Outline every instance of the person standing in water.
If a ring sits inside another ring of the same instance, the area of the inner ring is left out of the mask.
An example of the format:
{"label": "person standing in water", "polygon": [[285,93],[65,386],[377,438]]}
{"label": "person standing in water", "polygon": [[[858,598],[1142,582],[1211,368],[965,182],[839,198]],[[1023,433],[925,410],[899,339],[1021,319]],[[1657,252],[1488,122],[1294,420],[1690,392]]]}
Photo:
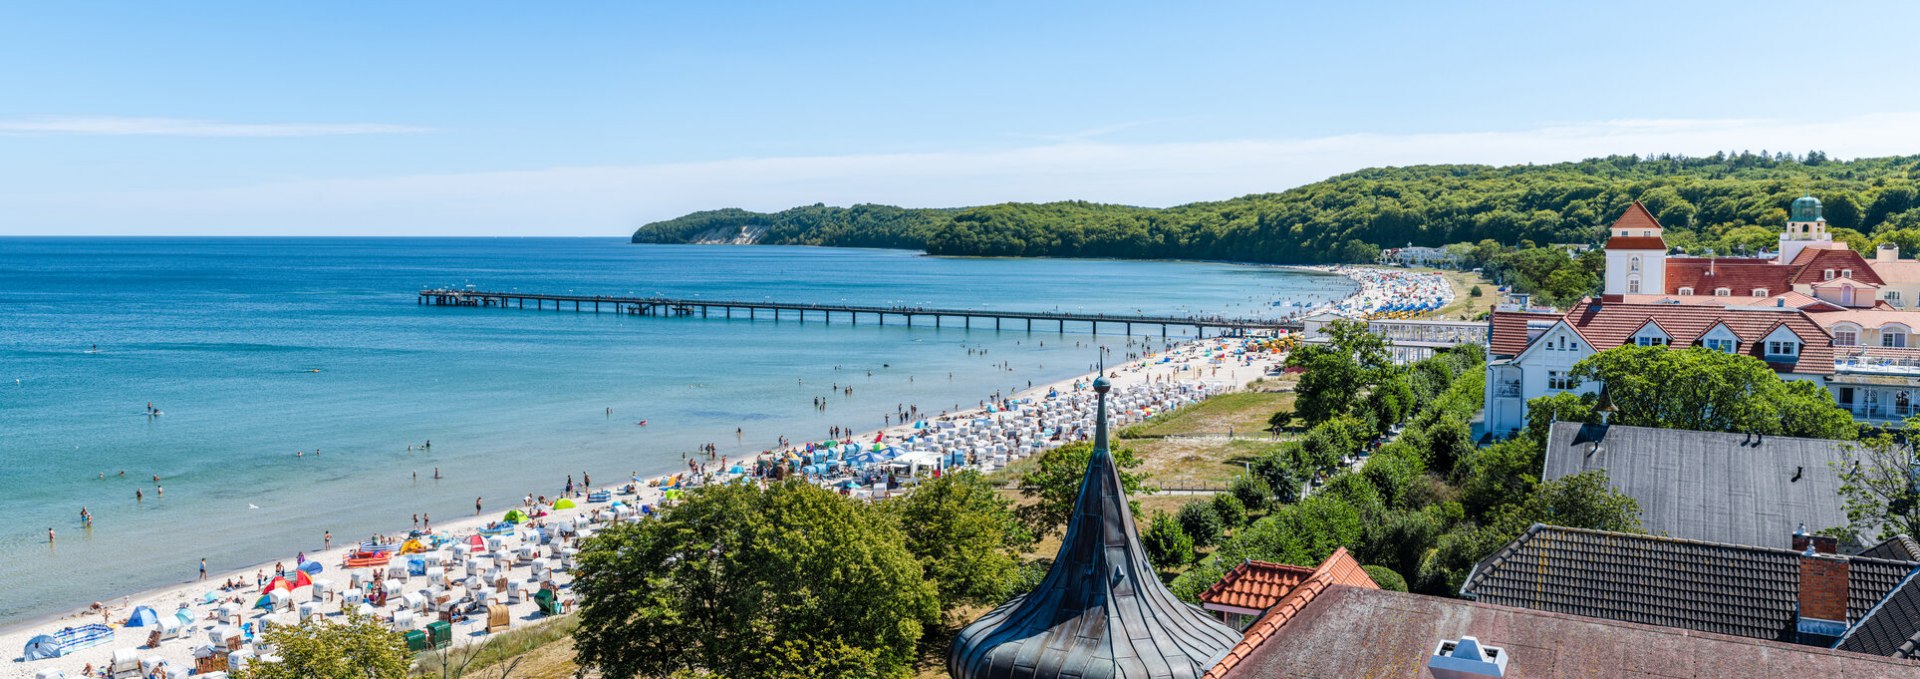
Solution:
{"label": "person standing in water", "polygon": [[476,516],[481,514],[483,510],[482,507],[482,500],[480,497],[476,497],[475,507],[476,509]]}

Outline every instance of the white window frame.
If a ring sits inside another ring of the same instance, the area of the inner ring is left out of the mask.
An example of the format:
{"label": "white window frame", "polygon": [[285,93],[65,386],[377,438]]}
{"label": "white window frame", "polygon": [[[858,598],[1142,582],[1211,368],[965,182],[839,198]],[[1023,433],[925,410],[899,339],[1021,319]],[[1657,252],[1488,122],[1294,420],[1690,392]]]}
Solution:
{"label": "white window frame", "polygon": [[1694,294],[1694,288],[1690,287],[1679,287],[1677,294],[1685,296],[1690,296]]}
{"label": "white window frame", "polygon": [[1730,288],[1725,287],[1715,288],[1713,295],[1717,297],[1727,297],[1731,295],[1731,291]]}
{"label": "white window frame", "polygon": [[1890,306],[1898,308],[1905,308],[1900,291],[1896,290],[1885,290],[1882,297]]}
{"label": "white window frame", "polygon": [[1823,272],[1824,276],[1823,280],[1830,281],[1835,278],[1835,270],[1831,269],[1825,269]]}
{"label": "white window frame", "polygon": [[1788,340],[1773,340],[1767,342],[1766,351],[1767,356],[1772,357],[1797,357],[1799,353],[1799,342]]}
{"label": "white window frame", "polygon": [[1751,290],[1751,296],[1760,297],[1764,297],[1769,296],[1769,290],[1766,288],[1755,288]]}

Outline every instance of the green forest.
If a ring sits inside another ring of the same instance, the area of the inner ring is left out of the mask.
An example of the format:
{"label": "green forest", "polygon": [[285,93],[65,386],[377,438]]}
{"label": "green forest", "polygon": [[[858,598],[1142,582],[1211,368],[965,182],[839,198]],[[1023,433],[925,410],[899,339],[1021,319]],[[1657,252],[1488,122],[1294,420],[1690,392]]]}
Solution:
{"label": "green forest", "polygon": [[1836,237],[1860,248],[1889,239],[1911,252],[1920,242],[1920,155],[1836,161],[1817,151],[1801,154],[1725,152],[1703,157],[1626,155],[1547,165],[1430,165],[1365,169],[1282,192],[1159,209],[1084,202],[1008,203],[965,208],[915,209],[865,204],[842,208],[816,204],[768,214],[736,209],[703,211],[641,227],[632,237],[635,243],[682,243],[748,228],[764,231],[759,243],[921,249],[935,255],[1167,258],[1273,263],[1371,262],[1381,249],[1409,245],[1435,246],[1491,240],[1503,245],[1598,242],[1603,229],[1633,200],[1641,200],[1669,230],[1668,243],[1687,250],[1739,254],[1767,246],[1784,224],[1791,199],[1809,193],[1821,198]]}

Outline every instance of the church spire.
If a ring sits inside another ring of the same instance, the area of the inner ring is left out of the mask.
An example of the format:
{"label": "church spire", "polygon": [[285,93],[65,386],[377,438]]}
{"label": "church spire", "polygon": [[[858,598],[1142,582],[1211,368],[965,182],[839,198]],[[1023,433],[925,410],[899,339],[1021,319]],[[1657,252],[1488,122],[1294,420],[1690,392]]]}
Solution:
{"label": "church spire", "polygon": [[1241,636],[1201,610],[1177,599],[1162,583],[1145,554],[1108,443],[1107,404],[1111,383],[1103,373],[1092,382],[1096,396],[1095,435],[1088,465],[1060,550],[1042,582],[1032,591],[1010,600],[957,633],[948,656],[948,669],[953,679],[1146,679],[1150,678],[1195,679],[1202,676],[1231,649]]}

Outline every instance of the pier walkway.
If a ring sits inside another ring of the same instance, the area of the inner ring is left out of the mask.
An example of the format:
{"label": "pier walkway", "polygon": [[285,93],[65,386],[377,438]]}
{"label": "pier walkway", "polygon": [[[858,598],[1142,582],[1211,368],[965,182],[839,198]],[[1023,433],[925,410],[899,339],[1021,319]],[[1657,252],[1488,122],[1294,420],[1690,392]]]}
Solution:
{"label": "pier walkway", "polygon": [[453,289],[428,289],[418,292],[418,305],[513,308],[522,309],[531,301],[535,308],[599,313],[604,312],[641,316],[746,318],[756,320],[765,312],[774,320],[792,319],[805,324],[810,316],[821,322],[832,322],[836,316],[850,323],[859,323],[863,315],[876,324],[886,324],[889,315],[911,327],[918,318],[923,323],[930,320],[935,328],[958,321],[961,327],[970,329],[977,319],[999,331],[1007,322],[1024,323],[1026,331],[1033,331],[1035,322],[1054,325],[1056,331],[1065,333],[1069,323],[1085,323],[1097,335],[1102,324],[1121,327],[1131,337],[1135,326],[1158,327],[1163,338],[1169,336],[1169,328],[1193,328],[1196,337],[1204,337],[1210,328],[1217,334],[1242,335],[1253,333],[1302,330],[1301,322],[1230,318],[1003,311],[774,302],[727,301],[688,299],[544,294]]}

